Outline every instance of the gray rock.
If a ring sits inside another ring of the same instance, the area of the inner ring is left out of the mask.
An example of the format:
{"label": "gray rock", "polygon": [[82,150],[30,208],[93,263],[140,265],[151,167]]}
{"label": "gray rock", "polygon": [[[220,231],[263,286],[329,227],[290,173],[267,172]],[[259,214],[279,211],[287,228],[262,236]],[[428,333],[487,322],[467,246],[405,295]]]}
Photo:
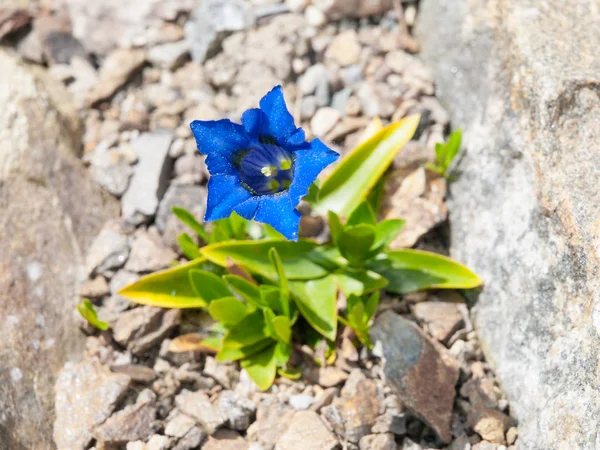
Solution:
{"label": "gray rock", "polygon": [[0,345],[0,365],[4,380],[0,388],[0,402],[2,409],[0,416],[0,440],[10,448],[52,448],[53,387],[57,374],[68,358],[76,358],[83,346],[82,336],[78,329],[79,318],[74,313],[75,302],[85,276],[84,253],[105,222],[117,214],[117,202],[96,185],[79,159],[81,131],[79,114],[61,83],[50,77],[40,68],[23,64],[18,56],[0,49],[0,102],[6,106],[0,112],[0,201],[2,208],[0,218],[0,322],[3,336]]}
{"label": "gray rock", "polygon": [[146,60],[146,52],[142,49],[123,49],[116,50],[109,55],[101,66],[99,73],[99,78],[93,89],[89,93],[87,99],[89,105],[93,105],[99,102],[110,98],[129,80],[132,75],[142,67]]}
{"label": "gray rock", "polygon": [[203,450],[248,450],[248,444],[238,432],[226,429],[220,429],[213,436],[209,436],[208,440],[202,447]]}
{"label": "gray rock", "polygon": [[163,316],[159,327],[140,337],[130,342],[129,347],[133,353],[137,355],[142,354],[162,342],[179,323],[181,318],[181,310],[177,309],[166,310]]}
{"label": "gray rock", "polygon": [[[600,287],[597,223],[600,200],[597,169],[600,114],[598,95],[600,63],[595,56],[600,36],[596,27],[600,14],[590,3],[581,8],[561,8],[562,2],[551,1],[546,8],[525,0],[492,1],[485,4],[462,1],[427,0],[421,3],[419,27],[424,59],[432,65],[442,102],[449,110],[453,124],[462,128],[467,153],[458,168],[462,175],[451,187],[452,255],[476,271],[487,284],[478,299],[474,321],[484,348],[511,403],[511,411],[519,422],[519,448],[567,448],[592,449],[598,446],[597,430],[600,417],[597,364],[600,357],[600,307],[596,295]],[[451,26],[439,27],[438,17],[444,16]]]}
{"label": "gray rock", "polygon": [[104,422],[111,414],[128,389],[131,380],[127,375],[113,373],[99,363],[89,360],[85,360],[77,364],[66,364],[59,376],[55,387],[56,393],[55,405],[56,409],[56,419],[54,425],[54,439],[58,448],[81,449],[86,449],[91,440],[94,427]]}
{"label": "gray rock", "polygon": [[339,444],[334,434],[329,431],[318,414],[312,411],[297,411],[294,415],[286,431],[277,441],[275,448],[277,450],[295,450],[314,449],[331,450],[337,447]]}
{"label": "gray rock", "polygon": [[397,445],[394,438],[394,435],[390,433],[386,433],[384,434],[374,434],[365,436],[360,440],[359,445],[359,450],[397,450]]}
{"label": "gray rock", "polygon": [[180,438],[184,437],[196,424],[195,420],[184,414],[178,413],[171,419],[167,423],[165,427],[165,435]]}
{"label": "gray rock", "polygon": [[265,448],[273,448],[280,438],[287,430],[296,412],[286,404],[278,401],[276,396],[269,396],[261,400],[258,406],[256,416],[256,421],[251,424],[247,431],[247,437],[251,442],[255,442],[261,445]]}
{"label": "gray rock", "polygon": [[198,221],[202,224],[206,205],[207,191],[206,187],[191,185],[183,185],[171,184],[159,206],[156,218],[156,225],[159,231],[163,233],[163,241],[172,248],[177,249],[178,245],[176,239],[181,233],[186,232],[194,238],[195,233],[182,223],[172,212],[172,207],[176,206],[184,208],[193,214]]}
{"label": "gray rock", "polygon": [[425,327],[428,332],[438,341],[446,343],[453,334],[465,325],[464,319],[464,315],[468,314],[465,305],[448,302],[428,302],[416,303],[413,308],[413,314]]}
{"label": "gray rock", "polygon": [[308,409],[312,406],[315,401],[315,398],[309,395],[303,394],[294,395],[290,396],[289,401],[290,406],[295,409],[299,410],[303,410]]}
{"label": "gray rock", "polygon": [[137,3],[124,3],[119,0],[109,0],[91,3],[84,0],[73,0],[68,3],[69,12],[73,27],[73,33],[84,45],[88,51],[103,57],[115,48],[145,45],[149,41],[148,35],[160,33],[162,20],[174,22],[179,12],[189,13],[195,3],[191,0],[150,0]]}
{"label": "gray rock", "polygon": [[432,428],[444,442],[450,443],[452,436],[450,428],[455,391],[455,387],[459,374],[456,364],[446,352],[427,339],[416,325],[391,311],[386,311],[377,318],[371,332],[374,341],[381,341],[384,365],[383,370],[386,383],[396,392],[403,404]]}
{"label": "gray rock", "polygon": [[159,308],[148,306],[142,306],[125,312],[119,316],[119,318],[112,328],[113,332],[113,338],[122,345],[126,346],[128,342],[146,334],[151,330],[157,328],[161,320],[163,311]]}
{"label": "gray rock", "polygon": [[240,0],[208,0],[201,3],[193,12],[191,20],[186,23],[185,28],[186,38],[189,43],[192,60],[196,62],[201,63],[215,54],[218,50],[224,38],[231,32],[243,30],[251,26],[254,21],[252,11],[247,2]]}
{"label": "gray rock", "polygon": [[328,58],[332,60],[340,66],[345,67],[357,64],[359,62],[361,53],[361,46],[356,31],[352,30],[346,30],[335,36],[335,37],[327,48],[325,55]]}
{"label": "gray rock", "polygon": [[315,92],[321,84],[326,84],[328,90],[328,73],[326,67],[322,64],[318,63],[308,68],[298,81],[298,87],[303,95],[310,95],[315,93]]}
{"label": "gray rock", "polygon": [[189,41],[180,41],[178,42],[168,43],[159,45],[152,48],[148,51],[147,60],[153,65],[165,69],[174,70],[182,65],[188,57],[189,53]]}
{"label": "gray rock", "polygon": [[337,110],[333,108],[329,107],[323,107],[319,108],[311,120],[310,123],[311,130],[314,135],[318,137],[324,137],[328,132],[332,130],[334,126],[338,123],[341,118],[341,113]]}
{"label": "gray rock", "polygon": [[232,389],[234,383],[239,376],[238,372],[235,367],[236,366],[219,363],[212,357],[210,356],[206,358],[202,374],[211,377],[226,389]]}
{"label": "gray rock", "polygon": [[184,437],[179,440],[177,444],[172,450],[189,450],[193,449],[198,448],[201,443],[207,438],[207,433],[199,427],[196,426],[186,433]]}
{"label": "gray rock", "polygon": [[155,215],[158,205],[166,190],[172,167],[172,160],[167,156],[172,139],[172,132],[164,130],[159,130],[149,133],[144,133],[131,144],[138,158],[138,162],[128,188],[122,198],[122,214],[125,219],[133,223],[137,223]]}
{"label": "gray rock", "polygon": [[139,273],[152,272],[167,268],[170,264],[177,256],[172,250],[163,244],[156,230],[151,231],[139,230],[135,233],[131,248],[131,252],[124,269],[129,271]]}
{"label": "gray rock", "polygon": [[127,260],[130,250],[128,239],[119,232],[117,223],[109,222],[102,229],[98,235],[94,240],[87,254],[86,261],[86,267],[87,273],[91,276],[122,267]]}
{"label": "gray rock", "polygon": [[133,171],[128,162],[117,150],[104,150],[100,149],[100,151],[95,151],[91,159],[91,170],[94,180],[112,194],[119,197],[124,193],[128,186]]}
{"label": "gray rock", "polygon": [[313,0],[313,4],[327,15],[331,19],[337,20],[349,17],[364,17],[372,15],[379,15],[393,7],[393,0]]}
{"label": "gray rock", "polygon": [[110,292],[108,284],[106,280],[103,276],[96,276],[93,280],[89,280],[81,286],[79,293],[81,297],[93,298],[97,298],[102,297]]}
{"label": "gray rock", "polygon": [[416,443],[409,438],[407,436],[403,441],[402,445],[401,450],[423,450],[423,447],[417,443]]}
{"label": "gray rock", "polygon": [[227,418],[221,415],[220,411],[210,401],[207,395],[201,392],[193,392],[184,389],[175,399],[175,403],[180,410],[197,421],[209,435],[212,435],[215,431],[226,423]]}
{"label": "gray rock", "polygon": [[157,408],[155,404],[156,396],[151,390],[145,390],[140,393],[135,404],[126,407],[122,410],[115,413],[93,431],[93,435],[96,440],[109,444],[124,444],[130,441],[143,440],[148,440],[161,425],[156,419],[157,413]]}
{"label": "gray rock", "polygon": [[234,391],[222,391],[219,395],[215,403],[220,415],[226,418],[227,422],[226,426],[234,430],[243,431],[247,429],[253,420],[256,410],[256,405],[246,397]]}
{"label": "gray rock", "polygon": [[51,65],[58,64],[69,64],[74,57],[77,57],[87,59],[88,55],[82,44],[69,32],[61,31],[50,31],[44,38],[42,44],[43,53],[47,62]]}
{"label": "gray rock", "polygon": [[332,99],[331,106],[338,111],[343,115],[346,115],[346,108],[348,101],[352,94],[352,90],[349,88],[344,88],[334,94]]}
{"label": "gray rock", "polygon": [[330,423],[336,433],[353,443],[358,443],[362,437],[370,434],[380,412],[382,397],[373,381],[368,379],[359,369],[354,369],[341,392],[341,397],[335,398],[332,404],[322,409],[322,414]]}
{"label": "gray rock", "polygon": [[31,19],[31,15],[24,9],[9,5],[6,5],[0,14],[0,40],[9,35],[17,31],[30,23]]}

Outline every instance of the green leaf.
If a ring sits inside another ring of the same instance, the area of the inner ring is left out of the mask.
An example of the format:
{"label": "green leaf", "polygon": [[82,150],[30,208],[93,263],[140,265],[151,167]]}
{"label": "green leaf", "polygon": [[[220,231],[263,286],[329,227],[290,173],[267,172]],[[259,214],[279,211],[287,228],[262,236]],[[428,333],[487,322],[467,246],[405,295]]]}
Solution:
{"label": "green leaf", "polygon": [[247,316],[249,312],[246,306],[241,301],[234,297],[225,297],[211,301],[209,305],[209,313],[215,320],[222,323],[225,327],[230,328],[240,322],[243,318]]}
{"label": "green leaf", "polygon": [[270,336],[263,315],[262,311],[257,310],[243,318],[236,326],[230,329],[224,337],[223,342],[223,347],[234,348],[243,348],[254,344]]}
{"label": "green leaf", "polygon": [[137,303],[142,304],[166,308],[195,308],[206,307],[207,303],[203,298],[199,297],[191,285],[189,275],[191,270],[203,269],[209,264],[205,258],[199,258],[188,263],[176,266],[172,268],[145,276],[136,282],[121,289],[118,294],[123,296]]}
{"label": "green leaf", "polygon": [[189,278],[194,292],[208,304],[213,300],[231,296],[231,293],[221,278],[215,274],[207,271],[201,270],[193,269],[189,271]]}
{"label": "green leaf", "polygon": [[346,227],[343,231],[338,241],[338,245],[340,252],[348,261],[350,267],[360,267],[366,260],[370,252],[371,247],[375,241],[376,230],[373,225],[363,224]]}
{"label": "green leaf", "polygon": [[453,132],[449,137],[445,145],[446,149],[446,152],[444,164],[447,171],[460,149],[462,137],[462,133],[460,129]]}
{"label": "green leaf", "polygon": [[271,226],[267,224],[262,224],[263,233],[266,239],[271,239],[284,240],[285,238],[281,233],[276,230]]}
{"label": "green leaf", "polygon": [[252,355],[241,361],[241,367],[247,371],[250,377],[257,385],[262,390],[267,390],[273,383],[276,375],[277,361],[275,355],[276,345],[272,345],[261,351]]}
{"label": "green leaf", "polygon": [[288,281],[286,276],[284,270],[283,264],[280,257],[275,248],[271,248],[269,251],[269,257],[277,273],[277,276],[280,289],[280,302],[282,311],[284,315],[288,317],[290,316],[289,301],[289,292]]}
{"label": "green leaf", "polygon": [[371,319],[374,315],[376,311],[379,304],[380,298],[380,291],[376,291],[371,294],[365,303],[365,313],[367,321]]}
{"label": "green leaf", "polygon": [[253,354],[257,353],[269,346],[273,345],[275,341],[271,339],[267,338],[257,342],[248,346],[240,348],[224,347],[220,348],[220,349],[216,356],[216,359],[218,362],[235,361],[248,357]]}
{"label": "green leaf", "polygon": [[317,201],[318,197],[319,187],[319,180],[314,181],[309,187],[307,195],[303,198],[304,201],[312,205],[313,204]]}
{"label": "green leaf", "polygon": [[283,314],[283,308],[281,304],[281,294],[280,290],[277,286],[267,285],[262,285],[258,287],[261,300],[261,307],[270,308],[278,314]]}
{"label": "green leaf", "polygon": [[290,285],[296,304],[302,315],[313,328],[330,340],[335,340],[337,324],[336,315],[337,289],[335,276],[331,275],[320,279],[303,282],[294,281]]}
{"label": "green leaf", "polygon": [[389,282],[379,274],[375,272],[367,270],[354,270],[342,269],[334,273],[337,284],[342,292],[347,296],[351,295],[355,295],[359,296],[373,292],[385,287]]}
{"label": "green leaf", "polygon": [[328,221],[330,230],[331,240],[333,244],[337,246],[342,233],[344,228],[338,215],[332,211],[328,211]]}
{"label": "green leaf", "polygon": [[236,240],[244,240],[246,237],[246,229],[249,223],[249,221],[239,215],[234,211],[228,219],[230,224],[231,232],[231,237]]}
{"label": "green leaf", "polygon": [[290,344],[292,331],[291,328],[291,324],[290,319],[286,316],[276,316],[273,321],[273,326],[277,339]]}
{"label": "green leaf", "polygon": [[302,371],[299,368],[289,369],[278,368],[276,373],[285,378],[295,381],[300,379],[302,375]]}
{"label": "green leaf", "polygon": [[339,163],[323,183],[319,193],[318,201],[314,209],[319,213],[324,214],[329,210],[333,211],[342,216],[348,216],[366,197],[387,169],[396,155],[412,137],[415,132],[420,119],[419,115],[412,115],[386,127],[357,147]]}
{"label": "green leaf", "polygon": [[201,257],[201,254],[198,246],[195,242],[191,236],[186,233],[182,233],[177,237],[177,241],[185,257],[191,260]]}
{"label": "green leaf", "polygon": [[276,331],[273,325],[273,322],[276,316],[272,309],[270,307],[266,307],[262,309],[263,314],[267,332],[268,332],[268,336],[274,339],[276,339]]}
{"label": "green leaf", "polygon": [[386,290],[395,293],[404,293],[428,289],[468,289],[480,286],[482,282],[473,272],[463,265],[439,254],[419,250],[406,249],[386,252],[386,258],[375,260],[369,263],[367,267],[383,276],[389,281]]}
{"label": "green leaf", "polygon": [[284,366],[289,360],[291,353],[291,344],[281,341],[277,342],[274,354],[274,358],[277,366]]}
{"label": "green leaf", "polygon": [[256,306],[263,306],[258,287],[251,283],[245,279],[238,276],[232,275],[226,275],[222,278],[227,284],[231,290],[237,294],[244,300],[249,304]]}
{"label": "green leaf", "polygon": [[346,227],[364,224],[376,226],[376,219],[375,214],[368,201],[363,201],[350,215],[346,223]]}
{"label": "green leaf", "polygon": [[202,224],[196,219],[192,213],[185,209],[180,207],[172,207],[172,211],[179,220],[190,228],[200,238],[205,242],[210,242],[210,236]]}
{"label": "green leaf", "polygon": [[365,316],[364,305],[360,299],[349,311],[348,317],[351,325],[353,329],[357,330],[361,330],[368,326],[365,320]]}
{"label": "green leaf", "polygon": [[252,272],[266,277],[274,281],[279,277],[269,258],[268,253],[271,248],[275,248],[281,259],[288,280],[309,279],[317,278],[326,275],[327,271],[322,267],[310,260],[307,256],[318,244],[307,240],[301,240],[297,242],[276,240],[265,240],[261,241],[251,241],[227,242],[209,245],[201,249],[201,253],[208,259],[216,264],[226,267],[226,257],[230,257],[239,264]]}
{"label": "green leaf", "polygon": [[77,308],[81,316],[91,325],[102,331],[108,330],[109,326],[107,322],[98,320],[97,314],[93,306],[93,305],[89,299],[83,298],[81,304],[77,305]]}
{"label": "green leaf", "polygon": [[386,176],[382,176],[372,189],[370,191],[367,197],[367,200],[372,208],[376,215],[379,213],[383,199],[385,184],[386,180]]}
{"label": "green leaf", "polygon": [[396,237],[404,226],[405,221],[401,219],[389,219],[379,222],[376,226],[375,242],[372,247],[371,255],[374,256],[385,249]]}

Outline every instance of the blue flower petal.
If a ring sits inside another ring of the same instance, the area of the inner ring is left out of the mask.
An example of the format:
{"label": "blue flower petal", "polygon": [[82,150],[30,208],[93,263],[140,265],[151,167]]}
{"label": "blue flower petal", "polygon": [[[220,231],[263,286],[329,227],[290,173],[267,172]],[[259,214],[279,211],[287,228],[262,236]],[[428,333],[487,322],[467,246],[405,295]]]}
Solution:
{"label": "blue flower petal", "polygon": [[280,145],[284,145],[288,140],[292,134],[296,132],[296,128],[293,117],[289,112],[286,106],[283,94],[283,90],[281,86],[276,86],[260,100],[260,108],[264,113],[268,119],[266,126],[262,127],[261,132],[271,137],[275,138]]}
{"label": "blue flower petal", "polygon": [[248,220],[252,220],[255,218],[257,210],[261,197],[257,196],[254,196],[241,203],[234,208],[235,212],[244,218]]}
{"label": "blue flower petal", "polygon": [[232,157],[235,152],[247,148],[250,143],[250,139],[243,126],[225,119],[217,121],[194,121],[189,125],[196,140],[198,150],[203,154],[207,155],[206,164],[211,175],[235,175],[236,171],[232,162]]}
{"label": "blue flower petal", "polygon": [[309,187],[315,180],[321,171],[330,164],[334,162],[339,158],[339,154],[331,150],[327,147],[318,139],[314,139],[310,144],[310,149],[302,150],[298,150],[294,152],[295,159],[293,180],[288,192],[293,205],[296,206],[299,202],[308,192]]}
{"label": "blue flower petal", "polygon": [[257,108],[253,108],[245,111],[241,118],[242,123],[247,133],[251,138],[258,139],[263,129],[268,130],[268,118],[262,110]]}
{"label": "blue flower petal", "polygon": [[205,221],[211,221],[229,217],[234,210],[241,204],[252,197],[252,194],[241,185],[237,176],[227,175],[212,175],[209,180],[208,185],[208,194],[207,207],[205,215]]}
{"label": "blue flower petal", "polygon": [[270,225],[278,231],[288,239],[296,241],[298,238],[298,232],[301,215],[299,211],[295,209],[287,192],[271,196],[261,196],[256,214],[255,220]]}
{"label": "blue flower petal", "polygon": [[286,143],[287,150],[293,150],[291,151],[310,148],[310,143],[306,142],[305,131],[301,128],[297,128],[295,132],[289,137]]}

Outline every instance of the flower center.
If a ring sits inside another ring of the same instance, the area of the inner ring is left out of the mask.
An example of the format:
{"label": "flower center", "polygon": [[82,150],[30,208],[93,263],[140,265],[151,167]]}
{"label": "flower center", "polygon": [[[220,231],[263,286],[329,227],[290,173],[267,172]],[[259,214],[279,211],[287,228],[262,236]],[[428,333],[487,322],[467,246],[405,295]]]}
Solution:
{"label": "flower center", "polygon": [[244,187],[254,195],[263,195],[279,193],[288,189],[292,181],[294,164],[292,154],[277,145],[270,143],[257,143],[256,145],[244,150],[239,153],[239,164],[240,178]]}

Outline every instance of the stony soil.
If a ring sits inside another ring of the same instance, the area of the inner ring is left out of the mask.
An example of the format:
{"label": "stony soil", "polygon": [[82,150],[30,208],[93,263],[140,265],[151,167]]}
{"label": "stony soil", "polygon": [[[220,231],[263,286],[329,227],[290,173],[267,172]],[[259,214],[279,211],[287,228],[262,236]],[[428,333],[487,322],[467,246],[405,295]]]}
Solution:
{"label": "stony soil", "polygon": [[[171,206],[185,206],[201,220],[205,208],[207,171],[188,128],[190,120],[235,119],[276,84],[283,84],[290,109],[309,136],[319,137],[343,155],[355,145],[374,115],[391,122],[418,111],[423,117],[416,136],[397,157],[390,172],[382,216],[408,220],[394,247],[432,247],[444,252],[439,236],[447,217],[445,181],[422,168],[448,130],[449,117],[437,100],[430,70],[417,58],[418,46],[408,33],[418,12],[416,3],[406,2],[402,11],[386,1],[353,2],[292,0],[214,1],[198,7],[191,1],[146,2],[135,11],[116,0],[96,4],[75,0],[50,10],[41,6],[28,32],[18,30],[25,22],[21,14],[7,17],[0,32],[11,31],[10,43],[24,59],[43,65],[68,87],[85,123],[82,157],[95,181],[121,201],[122,218],[105,225],[87,253],[87,281],[80,294],[93,300],[101,318],[110,322],[111,330],[99,334],[82,322],[87,341],[83,361],[65,365],[56,385],[56,420],[53,432],[58,448],[150,450],[171,449],[357,449],[365,450],[442,448],[485,450],[515,448],[517,429],[509,416],[509,406],[484,358],[464,300],[457,292],[431,292],[384,298],[373,330],[378,342],[372,352],[356,347],[348,330],[341,332],[337,359],[333,365],[319,368],[313,361],[320,356],[302,346],[294,357],[303,362],[303,378],[295,382],[280,378],[268,392],[261,392],[236,364],[219,364],[208,354],[180,350],[173,338],[202,330],[210,320],[202,313],[137,306],[116,294],[120,288],[181,258],[175,239],[184,229],[170,212]],[[318,236],[325,226],[320,219],[307,218],[301,223],[303,236]]]}

